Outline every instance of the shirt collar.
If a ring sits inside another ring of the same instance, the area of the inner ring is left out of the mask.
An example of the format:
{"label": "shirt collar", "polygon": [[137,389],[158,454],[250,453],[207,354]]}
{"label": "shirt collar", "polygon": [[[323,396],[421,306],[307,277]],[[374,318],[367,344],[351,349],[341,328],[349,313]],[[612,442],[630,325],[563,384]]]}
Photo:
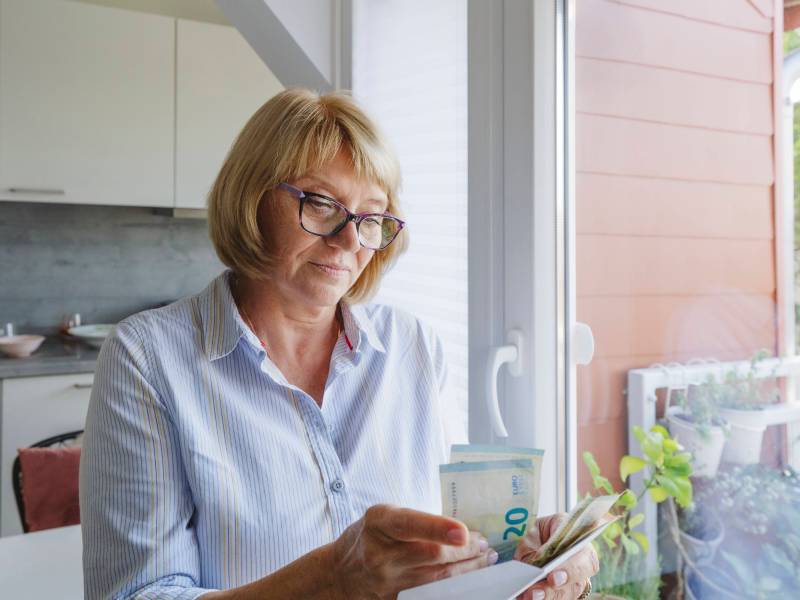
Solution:
{"label": "shirt collar", "polygon": [[233,272],[227,269],[212,281],[200,297],[200,310],[203,321],[203,327],[204,337],[203,342],[206,355],[212,360],[224,357],[234,350],[242,336],[246,334],[248,330],[243,324],[230,289],[230,278]]}
{"label": "shirt collar", "polygon": [[[227,269],[212,281],[200,297],[200,304],[204,336],[203,342],[206,355],[212,360],[226,356],[234,350],[242,337],[246,337],[251,344],[260,350],[260,344],[256,337],[244,323],[235,304],[230,287],[230,282],[233,272]],[[354,350],[359,351],[362,337],[377,351],[385,353],[386,349],[376,332],[373,322],[362,305],[352,305],[342,301],[341,306],[345,333],[354,344]]]}
{"label": "shirt collar", "polygon": [[350,340],[357,340],[354,345],[354,349],[359,350],[361,339],[361,333],[363,333],[366,340],[374,349],[385,354],[386,350],[375,329],[374,324],[362,305],[353,305],[340,301],[345,333]]}

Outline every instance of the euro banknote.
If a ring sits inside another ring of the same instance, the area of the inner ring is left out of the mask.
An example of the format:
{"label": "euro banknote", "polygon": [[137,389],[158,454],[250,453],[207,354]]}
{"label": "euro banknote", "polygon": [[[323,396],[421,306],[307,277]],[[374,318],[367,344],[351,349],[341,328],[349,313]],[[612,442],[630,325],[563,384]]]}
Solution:
{"label": "euro banknote", "polygon": [[531,495],[533,500],[529,522],[534,523],[538,515],[542,464],[544,450],[535,448],[515,447],[478,444],[454,444],[451,448],[450,463],[463,462],[473,462],[503,460],[519,460],[530,459],[533,465],[534,470],[531,481],[532,482]]}
{"label": "euro banknote", "polygon": [[541,567],[570,548],[610,518],[609,511],[621,496],[618,494],[595,497],[585,497],[573,508],[557,529],[540,548],[531,564]]}
{"label": "euro banknote", "polygon": [[458,519],[465,523],[470,530],[480,532],[498,554],[498,563],[512,559],[517,546],[536,519],[535,507],[538,503],[538,470],[530,458],[520,459],[461,462],[440,466],[440,474],[444,515]]}

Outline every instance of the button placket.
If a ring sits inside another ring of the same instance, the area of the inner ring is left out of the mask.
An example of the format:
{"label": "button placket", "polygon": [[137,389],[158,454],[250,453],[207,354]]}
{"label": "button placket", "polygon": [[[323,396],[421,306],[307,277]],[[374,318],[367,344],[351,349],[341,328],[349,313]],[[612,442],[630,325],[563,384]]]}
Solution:
{"label": "button placket", "polygon": [[316,456],[324,483],[329,490],[327,494],[333,522],[334,532],[336,536],[340,535],[352,520],[353,511],[343,478],[343,466],[333,444],[328,426],[323,414],[312,398],[303,392],[299,391],[301,397],[300,408],[303,419],[313,439],[312,448]]}

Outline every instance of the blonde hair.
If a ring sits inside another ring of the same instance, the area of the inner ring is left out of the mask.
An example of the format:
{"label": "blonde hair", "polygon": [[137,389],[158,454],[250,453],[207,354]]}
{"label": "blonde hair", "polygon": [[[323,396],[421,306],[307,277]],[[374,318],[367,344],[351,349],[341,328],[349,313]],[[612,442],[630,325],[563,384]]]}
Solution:
{"label": "blonde hair", "polygon": [[[208,200],[208,220],[210,237],[220,260],[236,272],[253,279],[266,280],[274,258],[267,251],[258,223],[259,203],[282,182],[293,180],[321,167],[335,158],[341,149],[349,154],[356,177],[376,183],[388,196],[388,212],[401,217],[398,195],[401,181],[399,163],[394,153],[374,123],[350,96],[340,91],[321,95],[305,89],[291,88],[277,94],[260,107],[247,122],[233,144],[209,193]],[[365,301],[377,291],[381,278],[408,246],[407,232],[402,230],[395,241],[382,251],[376,251],[358,279],[344,296],[347,301],[353,303]]]}

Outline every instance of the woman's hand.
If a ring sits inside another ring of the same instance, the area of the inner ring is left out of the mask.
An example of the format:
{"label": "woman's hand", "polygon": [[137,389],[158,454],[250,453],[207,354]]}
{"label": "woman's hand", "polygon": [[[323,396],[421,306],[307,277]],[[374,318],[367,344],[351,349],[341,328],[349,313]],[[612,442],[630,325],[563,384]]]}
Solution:
{"label": "woman's hand", "polygon": [[[591,544],[571,558],[560,567],[548,575],[547,579],[536,584],[519,596],[518,600],[573,600],[579,597],[586,588],[589,578],[596,574],[599,569],[598,557]],[[524,562],[534,560],[539,549],[556,530],[566,515],[562,513],[537,519],[535,527],[531,529],[517,548],[514,558]]]}
{"label": "woman's hand", "polygon": [[378,505],[370,508],[363,517],[348,528],[331,546],[333,574],[340,598],[354,599],[369,598],[394,599],[401,590],[477,569],[497,562],[497,553],[488,548],[488,543],[477,533],[469,532],[464,524],[454,519],[388,505]]}

